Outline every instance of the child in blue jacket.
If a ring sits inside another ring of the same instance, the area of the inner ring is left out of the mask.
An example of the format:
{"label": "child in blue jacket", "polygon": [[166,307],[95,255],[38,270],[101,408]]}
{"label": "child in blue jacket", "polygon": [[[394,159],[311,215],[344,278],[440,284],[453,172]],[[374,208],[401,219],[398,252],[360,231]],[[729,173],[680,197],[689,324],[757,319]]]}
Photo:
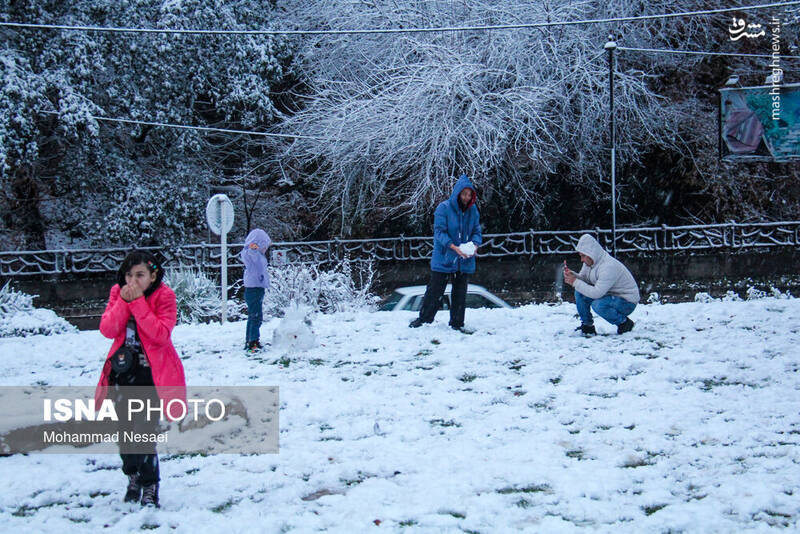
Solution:
{"label": "child in blue jacket", "polygon": [[272,243],[270,238],[264,230],[256,228],[252,230],[248,235],[245,241],[245,245],[240,255],[245,267],[243,281],[245,289],[244,294],[248,310],[248,317],[246,329],[246,342],[245,349],[249,352],[254,352],[261,349],[260,338],[260,327],[263,320],[263,312],[262,308],[265,291],[269,286],[268,262],[265,253]]}

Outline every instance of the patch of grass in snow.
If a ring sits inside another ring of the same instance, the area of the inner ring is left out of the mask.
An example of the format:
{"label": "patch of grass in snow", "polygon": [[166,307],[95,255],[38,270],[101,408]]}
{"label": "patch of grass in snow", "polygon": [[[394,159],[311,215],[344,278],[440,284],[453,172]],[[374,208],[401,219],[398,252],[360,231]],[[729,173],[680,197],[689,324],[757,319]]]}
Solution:
{"label": "patch of grass in snow", "polygon": [[556,377],[552,378],[549,380],[551,384],[556,385],[560,383],[562,379],[561,375]]}
{"label": "patch of grass in snow", "polygon": [[570,458],[573,458],[579,460],[583,460],[585,451],[581,449],[574,449],[566,452],[566,456]]}
{"label": "patch of grass in snow", "polygon": [[621,466],[623,468],[635,468],[649,466],[653,464],[644,458],[635,457],[631,457],[626,459]]}
{"label": "patch of grass in snow", "polygon": [[374,476],[375,475],[371,475],[358,471],[356,477],[357,478],[349,479],[340,479],[340,482],[346,486],[349,487],[355,486],[362,483],[365,480]]}
{"label": "patch of grass in snow", "polygon": [[645,456],[631,455],[619,466],[625,468],[635,468],[649,466],[655,463],[653,459],[659,455],[658,453],[647,452]]}
{"label": "patch of grass in snow", "polygon": [[432,354],[432,350],[428,349],[424,349],[422,350],[421,350],[414,355],[417,357],[422,357],[427,356]]}
{"label": "patch of grass in snow", "polygon": [[628,379],[628,378],[632,376],[636,376],[643,373],[645,371],[638,369],[636,370],[631,370],[630,374],[624,375],[617,375],[609,376],[608,378],[609,380],[618,381],[624,381]]}
{"label": "patch of grass in snow", "polygon": [[618,393],[593,392],[587,392],[583,395],[594,397],[603,398],[605,399],[614,398],[618,397]]}
{"label": "patch of grass in snow", "polygon": [[273,364],[276,364],[284,367],[288,367],[291,363],[292,360],[287,356],[285,355],[279,359],[273,362]]}
{"label": "patch of grass in snow", "polygon": [[110,495],[110,492],[100,491],[95,491],[89,493],[90,498],[95,498],[99,496],[101,497],[105,497]]}
{"label": "patch of grass in snow", "polygon": [[[200,457],[204,458],[208,456],[208,453],[194,452],[192,453],[182,453],[170,455],[165,455],[164,459],[169,460],[191,458],[196,457]],[[119,469],[119,465],[115,468]]]}
{"label": "patch of grass in snow", "polygon": [[532,506],[533,504],[525,498],[522,498],[513,504],[518,507],[523,508],[528,508]]}
{"label": "patch of grass in snow", "polygon": [[119,465],[113,466],[115,465],[101,465],[93,468],[88,471],[90,472],[94,472],[104,470],[116,470],[120,469]]}
{"label": "patch of grass in snow", "polygon": [[462,425],[458,423],[451,419],[450,420],[438,419],[433,419],[428,422],[433,426],[450,427],[461,427]]}
{"label": "patch of grass in snow", "polygon": [[431,344],[438,345],[441,343],[440,340],[434,338],[434,339],[431,340]]}
{"label": "patch of grass in snow", "polygon": [[545,484],[534,484],[529,486],[519,487],[508,487],[497,490],[497,493],[502,494],[527,493],[551,493],[552,491],[549,485]]}
{"label": "patch of grass in snow", "polygon": [[74,523],[89,523],[90,521],[90,519],[86,518],[80,518],[68,517],[69,520]]}
{"label": "patch of grass in snow", "polygon": [[469,373],[466,373],[457,379],[465,383],[468,383],[474,381],[477,377],[477,375]]}
{"label": "patch of grass in snow", "polygon": [[222,513],[228,510],[239,502],[238,500],[231,499],[210,509],[214,513]]}
{"label": "patch of grass in snow", "polygon": [[140,528],[140,530],[155,530],[159,528],[161,524],[153,523],[143,523]]}
{"label": "patch of grass in snow", "polygon": [[322,359],[318,358],[313,358],[315,359],[312,359],[308,362],[312,365],[317,366],[323,365],[324,361]]}
{"label": "patch of grass in snow", "polygon": [[192,475],[198,472],[199,472],[199,468],[195,468],[185,471],[185,474],[190,475]]}
{"label": "patch of grass in snow", "polygon": [[523,367],[526,365],[519,359],[509,362],[510,364],[508,368],[511,370],[519,371]]}
{"label": "patch of grass in snow", "polygon": [[763,510],[751,516],[754,521],[762,521],[766,523],[770,526],[778,526],[786,528],[790,526],[794,523],[792,515],[771,510]]}
{"label": "patch of grass in snow", "polygon": [[15,511],[12,514],[12,516],[17,517],[29,517],[37,513],[39,510],[67,504],[67,501],[54,501],[54,502],[46,504],[39,506],[30,506],[25,504],[21,506]]}
{"label": "patch of grass in snow", "polygon": [[528,407],[536,410],[537,411],[549,411],[553,409],[551,405],[552,399],[547,399],[538,401],[528,404]]}
{"label": "patch of grass in snow", "polygon": [[410,519],[408,520],[404,520],[399,522],[399,526],[404,527],[412,526],[417,525],[417,521],[413,520],[414,519]]}
{"label": "patch of grass in snow", "polygon": [[706,392],[711,391],[714,387],[725,386],[745,386],[754,389],[762,387],[754,384],[745,383],[735,380],[729,381],[725,375],[719,378],[715,377],[710,379],[703,379],[700,388],[701,390]]}
{"label": "patch of grass in snow", "polygon": [[653,514],[666,507],[668,505],[666,504],[653,504],[655,505],[650,505],[642,507],[642,509],[647,516],[653,515]]}
{"label": "patch of grass in snow", "polygon": [[449,515],[457,519],[465,519],[467,514],[463,513],[454,511],[443,511],[445,512],[440,512],[440,513]]}

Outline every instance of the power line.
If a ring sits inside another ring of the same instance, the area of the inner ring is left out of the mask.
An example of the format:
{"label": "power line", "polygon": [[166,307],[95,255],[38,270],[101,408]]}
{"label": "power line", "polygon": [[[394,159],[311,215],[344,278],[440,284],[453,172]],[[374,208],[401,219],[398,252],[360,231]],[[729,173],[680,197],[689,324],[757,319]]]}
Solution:
{"label": "power line", "polygon": [[752,57],[773,59],[777,58],[782,59],[800,59],[800,56],[779,55],[761,54],[737,53],[714,52],[702,51],[679,50],[661,49],[635,48],[625,47],[618,46],[617,50],[641,52],[654,53],[679,54],[692,55],[715,56],[742,57]]}
{"label": "power line", "polygon": [[[335,139],[326,138],[304,135],[275,133],[239,130],[208,127],[185,125],[144,121],[96,116],[90,115],[92,119],[100,121],[113,122],[125,124],[173,128],[177,129],[194,130],[209,132],[240,134],[293,139],[306,139],[326,141],[338,141]],[[57,111],[39,111],[39,113],[55,115],[60,115]]]}
{"label": "power line", "polygon": [[239,30],[138,28],[40,24],[12,22],[0,22],[0,27],[27,29],[38,29],[120,33],[210,35],[247,35],[251,36],[280,35],[343,35],[421,33],[510,30],[517,29],[532,29],[559,26],[565,26],[623,22],[631,22],[658,19],[689,17],[724,13],[756,10],[777,7],[800,5],[800,0],[784,2],[696,11],[598,19],[500,25],[483,25],[452,27],[404,28],[334,30]]}

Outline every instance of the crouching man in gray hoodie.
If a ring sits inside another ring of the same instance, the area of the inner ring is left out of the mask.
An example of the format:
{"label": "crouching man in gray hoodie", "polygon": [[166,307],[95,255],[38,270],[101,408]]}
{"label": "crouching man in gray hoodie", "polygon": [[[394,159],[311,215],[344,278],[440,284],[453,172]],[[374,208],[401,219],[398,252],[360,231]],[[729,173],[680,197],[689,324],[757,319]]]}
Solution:
{"label": "crouching man in gray hoodie", "polygon": [[576,329],[587,335],[596,334],[591,310],[595,311],[600,317],[617,326],[617,333],[621,334],[632,330],[635,324],[627,317],[632,313],[640,299],[638,286],[630,271],[619,261],[606,252],[591,235],[583,234],[576,247],[583,265],[579,273],[572,272],[564,261],[564,281],[574,287],[576,304],[582,324]]}

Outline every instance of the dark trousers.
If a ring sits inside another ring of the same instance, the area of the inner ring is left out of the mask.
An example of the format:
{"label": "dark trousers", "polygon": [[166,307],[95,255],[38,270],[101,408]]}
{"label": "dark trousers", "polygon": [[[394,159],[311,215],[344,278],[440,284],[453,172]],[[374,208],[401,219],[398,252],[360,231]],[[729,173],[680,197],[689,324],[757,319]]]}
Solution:
{"label": "dark trousers", "polygon": [[[126,415],[129,399],[136,398],[145,401],[149,400],[152,407],[156,406],[159,399],[153,382],[151,368],[140,366],[133,373],[122,376],[113,375],[111,380],[114,385],[114,399],[117,413],[119,417],[118,428],[120,435],[120,445],[121,447],[125,431],[140,434],[158,433],[160,426],[155,415],[149,421],[144,413],[137,413],[129,420]],[[143,453],[120,453],[123,473],[127,475],[138,474],[138,481],[140,485],[150,485],[156,483],[160,480],[159,462],[155,443],[136,444],[136,449]],[[129,386],[136,386],[136,394],[130,391]],[[142,395],[143,389],[147,392]]]}
{"label": "dark trousers", "polygon": [[138,481],[140,485],[145,486],[157,483],[160,479],[160,475],[159,462],[157,453],[151,454],[121,454],[123,464],[122,467],[123,473],[127,475],[138,474]]}
{"label": "dark trousers", "polygon": [[469,275],[461,272],[451,273],[444,273],[432,271],[430,280],[427,286],[419,316],[423,323],[432,323],[436,314],[441,307],[443,295],[448,281],[452,276],[452,289],[450,303],[450,326],[456,328],[464,327],[465,305]]}
{"label": "dark trousers", "polygon": [[258,287],[247,287],[244,291],[244,296],[248,311],[248,318],[246,328],[246,342],[259,341],[260,337],[260,328],[263,321],[263,301],[266,289]]}

